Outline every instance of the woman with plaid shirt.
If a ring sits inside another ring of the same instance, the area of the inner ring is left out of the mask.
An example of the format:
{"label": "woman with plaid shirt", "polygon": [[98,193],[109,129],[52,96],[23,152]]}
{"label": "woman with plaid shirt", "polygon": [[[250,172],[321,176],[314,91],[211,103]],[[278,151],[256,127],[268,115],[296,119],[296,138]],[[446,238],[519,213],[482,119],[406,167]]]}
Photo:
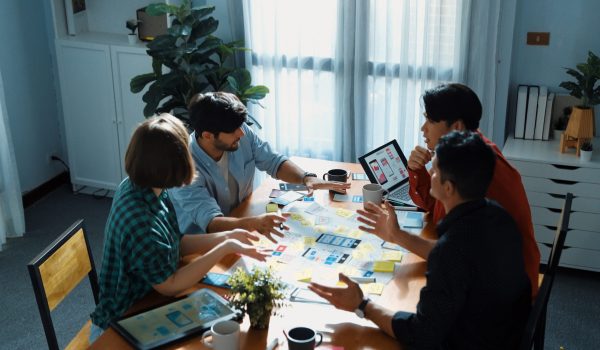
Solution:
{"label": "woman with plaid shirt", "polygon": [[[175,296],[196,283],[217,263],[226,255],[236,253],[264,261],[266,256],[249,243],[259,238],[245,230],[239,229],[207,235],[182,235],[178,227],[176,215],[166,189],[190,184],[194,177],[194,164],[188,148],[188,135],[185,127],[176,117],[166,114],[146,119],[134,132],[125,156],[125,166],[128,177],[119,186],[115,194],[105,230],[104,252],[100,276],[100,299],[95,311],[91,314],[92,324],[90,335],[90,344],[109,326],[110,321],[121,316],[137,301],[153,289],[164,295]],[[190,254],[201,254],[188,264],[178,269],[180,258]]]}

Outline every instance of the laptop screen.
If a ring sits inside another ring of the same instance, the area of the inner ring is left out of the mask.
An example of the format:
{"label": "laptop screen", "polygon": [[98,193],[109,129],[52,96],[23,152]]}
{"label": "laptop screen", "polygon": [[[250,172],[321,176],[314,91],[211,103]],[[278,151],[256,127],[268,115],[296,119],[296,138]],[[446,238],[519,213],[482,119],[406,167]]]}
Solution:
{"label": "laptop screen", "polygon": [[386,191],[391,191],[408,181],[407,161],[396,140],[393,140],[358,158],[361,164],[371,182],[380,184]]}

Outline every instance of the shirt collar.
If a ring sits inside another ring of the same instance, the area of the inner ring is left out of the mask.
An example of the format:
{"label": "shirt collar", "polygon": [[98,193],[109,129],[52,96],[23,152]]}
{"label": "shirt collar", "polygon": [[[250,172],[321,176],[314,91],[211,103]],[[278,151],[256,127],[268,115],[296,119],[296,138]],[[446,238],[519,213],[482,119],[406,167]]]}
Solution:
{"label": "shirt collar", "polygon": [[138,186],[131,181],[132,186],[140,193],[144,201],[148,203],[152,207],[156,209],[160,208],[160,204],[167,196],[167,191],[163,190],[161,194],[158,197],[151,188],[142,187]]}
{"label": "shirt collar", "polygon": [[453,224],[457,220],[466,215],[487,205],[488,204],[488,200],[484,198],[475,200],[462,203],[453,208],[442,220],[438,223],[437,228],[438,237],[441,237]]}
{"label": "shirt collar", "polygon": [[195,131],[190,134],[190,142],[192,145],[192,154],[197,155],[200,159],[200,160],[205,166],[216,165],[217,163],[213,158],[206,153],[199,144],[196,137],[196,133]]}

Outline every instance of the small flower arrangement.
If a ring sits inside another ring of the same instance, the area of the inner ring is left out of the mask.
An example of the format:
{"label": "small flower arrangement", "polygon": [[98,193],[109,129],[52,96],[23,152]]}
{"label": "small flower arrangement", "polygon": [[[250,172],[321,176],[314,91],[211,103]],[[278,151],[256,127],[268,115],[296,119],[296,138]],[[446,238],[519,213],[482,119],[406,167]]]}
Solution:
{"label": "small flower arrangement", "polygon": [[240,268],[238,268],[229,279],[228,283],[231,287],[229,302],[230,306],[242,311],[243,315],[248,314],[252,328],[264,329],[268,327],[270,318],[275,311],[283,306],[282,300],[285,298],[284,290],[286,285],[268,269],[261,269],[255,268],[249,273]]}
{"label": "small flower arrangement", "polygon": [[593,144],[590,142],[584,142],[581,147],[580,150],[583,151],[589,151],[589,152],[593,151]]}

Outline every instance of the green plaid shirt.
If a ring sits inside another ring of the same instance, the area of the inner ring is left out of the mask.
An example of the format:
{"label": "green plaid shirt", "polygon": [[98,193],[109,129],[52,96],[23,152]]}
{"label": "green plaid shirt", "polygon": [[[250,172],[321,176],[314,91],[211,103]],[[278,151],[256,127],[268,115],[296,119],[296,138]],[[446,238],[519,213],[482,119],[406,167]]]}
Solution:
{"label": "green plaid shirt", "polygon": [[103,260],[100,275],[100,288],[99,303],[91,316],[93,323],[105,330],[109,325],[110,321],[121,316],[138,300],[148,293],[154,285],[162,283],[175,272],[180,258],[179,249],[181,235],[174,210],[166,190],[158,198],[150,188],[140,188],[126,178],[120,185],[115,194],[105,229]]}

